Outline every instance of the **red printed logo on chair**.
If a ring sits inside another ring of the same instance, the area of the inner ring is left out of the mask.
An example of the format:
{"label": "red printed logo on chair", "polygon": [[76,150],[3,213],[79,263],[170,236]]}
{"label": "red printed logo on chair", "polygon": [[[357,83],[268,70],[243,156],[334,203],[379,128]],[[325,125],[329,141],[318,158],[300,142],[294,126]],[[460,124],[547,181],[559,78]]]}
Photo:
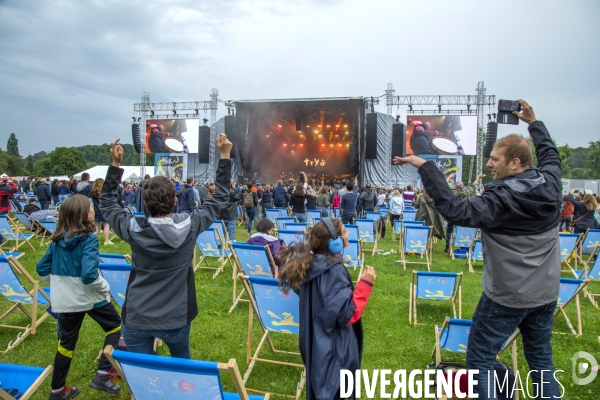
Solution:
{"label": "red printed logo on chair", "polygon": [[194,386],[193,384],[182,380],[182,381],[179,382],[179,390],[186,392],[193,393],[194,391]]}

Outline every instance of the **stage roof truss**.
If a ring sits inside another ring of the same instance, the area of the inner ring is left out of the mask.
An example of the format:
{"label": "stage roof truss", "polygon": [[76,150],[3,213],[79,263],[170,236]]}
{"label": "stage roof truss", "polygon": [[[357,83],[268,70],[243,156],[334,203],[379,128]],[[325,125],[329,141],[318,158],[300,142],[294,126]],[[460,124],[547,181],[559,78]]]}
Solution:
{"label": "stage roof truss", "polygon": [[[478,95],[403,95],[401,96],[393,96],[392,98],[393,102],[391,104],[387,103],[389,105],[436,105],[457,105],[478,106]],[[495,95],[484,96],[484,104],[490,107],[494,106],[496,102]]]}

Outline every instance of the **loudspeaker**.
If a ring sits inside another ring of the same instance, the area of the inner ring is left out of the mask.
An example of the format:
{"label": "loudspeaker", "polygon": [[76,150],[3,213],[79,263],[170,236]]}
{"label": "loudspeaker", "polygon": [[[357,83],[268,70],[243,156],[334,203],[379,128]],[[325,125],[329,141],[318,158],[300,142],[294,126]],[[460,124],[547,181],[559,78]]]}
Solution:
{"label": "loudspeaker", "polygon": [[224,132],[227,136],[227,137],[235,146],[237,138],[236,120],[236,116],[234,115],[229,115],[224,117]]}
{"label": "loudspeaker", "polygon": [[488,122],[487,127],[486,138],[486,142],[484,150],[484,157],[488,157],[489,158],[494,146],[497,136],[498,123],[496,122]]}
{"label": "loudspeaker", "polygon": [[137,153],[139,153],[142,151],[142,147],[140,139],[140,128],[139,124],[132,124],[132,137],[134,148]]}
{"label": "loudspeaker", "polygon": [[296,115],[295,118],[296,131],[301,131],[302,129],[301,119],[300,115]]}
{"label": "loudspeaker", "polygon": [[393,164],[393,160],[395,156],[401,157],[405,157],[405,144],[406,140],[405,135],[405,125],[401,123],[397,123],[392,125],[392,143],[391,148],[392,152],[391,157]]}
{"label": "loudspeaker", "polygon": [[377,113],[368,113],[366,120],[366,129],[365,152],[365,159],[377,159]]}
{"label": "loudspeaker", "polygon": [[357,166],[356,146],[356,144],[355,143],[351,143],[349,147],[349,153],[350,163],[350,167],[354,167],[353,168]]}
{"label": "loudspeaker", "polygon": [[199,126],[198,153],[198,162],[201,164],[205,164],[209,163],[210,141],[210,127],[206,126]]}

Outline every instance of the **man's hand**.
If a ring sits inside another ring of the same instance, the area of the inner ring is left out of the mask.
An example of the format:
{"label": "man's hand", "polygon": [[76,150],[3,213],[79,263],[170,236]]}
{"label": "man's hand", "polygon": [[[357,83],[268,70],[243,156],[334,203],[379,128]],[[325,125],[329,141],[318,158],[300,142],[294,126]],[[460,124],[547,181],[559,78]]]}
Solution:
{"label": "man's hand", "polygon": [[514,111],[513,114],[515,115],[524,122],[529,124],[536,121],[536,118],[534,112],[532,108],[526,101],[520,99],[516,100],[521,104],[522,108],[522,112]]}
{"label": "man's hand", "polygon": [[485,174],[482,174],[478,175],[475,181],[476,184],[482,179],[486,177],[486,175]]}
{"label": "man's hand", "polygon": [[220,158],[223,159],[228,159],[230,158],[230,154],[232,147],[233,143],[229,141],[224,133],[218,135],[216,139],[218,148],[221,156]]}
{"label": "man's hand", "polygon": [[447,182],[456,177],[456,173],[452,173],[448,175],[446,179]]}
{"label": "man's hand", "polygon": [[398,165],[410,164],[417,168],[417,170],[421,166],[427,161],[417,156],[411,155],[412,156],[404,157],[394,157],[393,164]]}
{"label": "man's hand", "polygon": [[371,266],[366,266],[365,270],[362,276],[361,275],[361,279],[363,278],[370,281],[374,283],[376,279],[376,273],[373,267]]}
{"label": "man's hand", "polygon": [[112,166],[119,168],[120,166],[124,152],[124,151],[121,145],[119,144],[120,138],[118,138],[113,142],[110,150],[112,158]]}

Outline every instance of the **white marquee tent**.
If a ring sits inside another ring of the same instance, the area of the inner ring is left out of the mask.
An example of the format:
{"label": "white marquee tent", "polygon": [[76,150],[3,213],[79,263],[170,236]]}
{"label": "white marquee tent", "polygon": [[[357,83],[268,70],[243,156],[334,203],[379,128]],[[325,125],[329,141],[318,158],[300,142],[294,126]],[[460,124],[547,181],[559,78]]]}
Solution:
{"label": "white marquee tent", "polygon": [[[99,165],[94,167],[93,167],[75,174],[73,176],[75,179],[80,180],[83,173],[87,172],[90,176],[90,181],[93,181],[98,178],[105,178],[109,166],[103,166]],[[136,166],[121,166],[122,169],[124,169],[123,177],[123,181],[127,181],[140,182],[144,178],[139,176],[140,170],[139,164]],[[154,167],[146,168],[146,174],[150,175],[150,177],[154,177]]]}

